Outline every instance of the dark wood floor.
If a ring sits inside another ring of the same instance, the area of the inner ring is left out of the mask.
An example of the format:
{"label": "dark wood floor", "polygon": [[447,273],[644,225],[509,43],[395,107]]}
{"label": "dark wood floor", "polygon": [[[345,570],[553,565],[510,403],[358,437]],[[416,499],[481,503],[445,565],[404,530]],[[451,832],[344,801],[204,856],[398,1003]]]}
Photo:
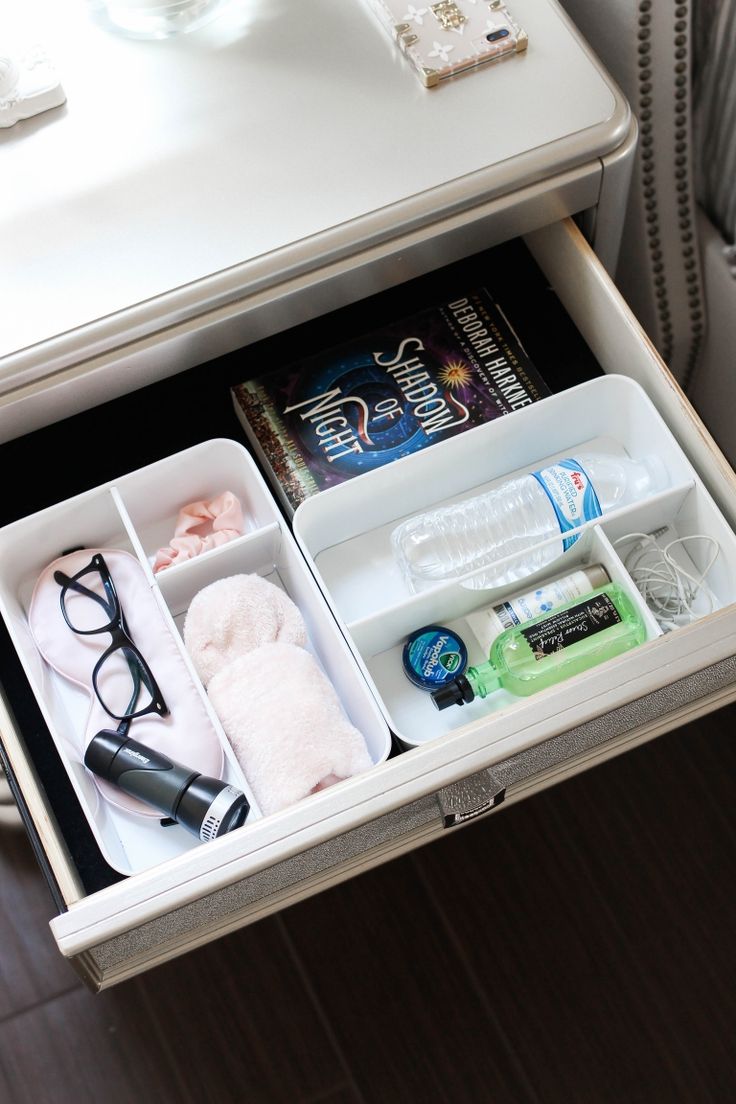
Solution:
{"label": "dark wood floor", "polygon": [[725,1104],[736,1100],[736,709],[730,707],[432,845],[100,995],[87,993],[54,948],[47,925],[53,906],[22,832],[0,835],[0,1099],[5,1104],[128,1104],[132,1102],[287,1104],[623,1104]]}

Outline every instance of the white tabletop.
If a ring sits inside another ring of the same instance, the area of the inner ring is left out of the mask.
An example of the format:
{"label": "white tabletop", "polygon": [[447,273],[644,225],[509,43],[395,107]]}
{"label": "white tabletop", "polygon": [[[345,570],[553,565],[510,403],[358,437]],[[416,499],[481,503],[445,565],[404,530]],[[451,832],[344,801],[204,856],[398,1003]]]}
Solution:
{"label": "white tabletop", "polygon": [[56,65],[67,97],[67,104],[0,132],[0,380],[3,357],[256,258],[312,241],[335,226],[366,235],[366,226],[390,228],[393,210],[419,223],[482,194],[499,194],[611,151],[623,140],[628,126],[627,110],[551,0],[513,0],[513,13],[529,35],[529,49],[427,91],[362,0],[234,0],[215,22],[190,34],[159,41],[135,41],[105,31],[79,0],[22,0],[23,16]]}

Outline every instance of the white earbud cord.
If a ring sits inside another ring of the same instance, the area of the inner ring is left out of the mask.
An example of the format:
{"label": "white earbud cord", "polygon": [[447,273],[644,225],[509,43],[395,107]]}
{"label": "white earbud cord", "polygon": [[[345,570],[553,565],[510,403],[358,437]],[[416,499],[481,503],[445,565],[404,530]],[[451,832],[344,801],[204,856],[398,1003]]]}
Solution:
{"label": "white earbud cord", "polygon": [[[721,551],[718,542],[711,535],[695,534],[674,539],[663,546],[657,545],[656,538],[667,531],[665,527],[650,533],[630,533],[613,542],[615,546],[635,540],[637,544],[628,552],[623,563],[640,594],[664,631],[679,627],[714,610],[713,598],[704,581]],[[684,546],[691,541],[707,541],[711,546],[711,552],[705,567],[699,575],[693,575],[677,562],[670,551],[678,545]],[[708,608],[696,613],[694,605],[701,592],[707,600]]]}

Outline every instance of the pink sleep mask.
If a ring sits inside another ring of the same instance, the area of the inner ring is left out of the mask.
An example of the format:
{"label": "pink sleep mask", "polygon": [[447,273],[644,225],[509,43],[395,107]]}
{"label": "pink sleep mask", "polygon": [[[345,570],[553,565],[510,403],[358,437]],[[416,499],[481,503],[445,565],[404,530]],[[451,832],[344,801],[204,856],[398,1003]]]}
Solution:
{"label": "pink sleep mask", "polygon": [[[109,620],[100,604],[68,587],[65,591],[65,610],[76,631],[66,622],[61,603],[62,586],[54,577],[57,571],[71,578],[90,564],[96,554],[102,555],[115,585],[127,630],[154,677],[169,712],[163,716],[151,712],[130,721],[130,737],[208,776],[221,777],[224,763],[223,749],[200,692],[166,619],[145,570],[134,556],[122,550],[85,548],[60,557],[45,568],[36,583],[29,610],[29,626],[39,652],[56,672],[85,691],[91,700],[85,726],[80,729],[74,751],[81,761],[89,741],[102,729],[116,729],[119,723],[101,705],[98,695],[119,715],[129,709],[130,670],[116,653],[99,668],[96,694],[93,688],[93,670],[113,639],[108,631],[86,633]],[[99,791],[112,805],[150,817],[160,817],[158,812],[94,775]],[[107,596],[100,576],[94,571],[85,574],[79,581],[105,601]]]}

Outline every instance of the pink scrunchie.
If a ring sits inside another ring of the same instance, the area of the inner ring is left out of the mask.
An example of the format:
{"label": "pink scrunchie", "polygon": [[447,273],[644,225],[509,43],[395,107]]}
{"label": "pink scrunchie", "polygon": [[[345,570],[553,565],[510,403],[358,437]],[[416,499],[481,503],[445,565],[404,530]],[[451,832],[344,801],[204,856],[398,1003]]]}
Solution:
{"label": "pink scrunchie", "polygon": [[184,506],[179,512],[174,535],[168,547],[159,549],[156,555],[153,568],[154,573],[194,557],[207,550],[221,545],[242,534],[243,526],[242,508],[238,499],[231,491],[226,491],[208,502],[198,501]]}

